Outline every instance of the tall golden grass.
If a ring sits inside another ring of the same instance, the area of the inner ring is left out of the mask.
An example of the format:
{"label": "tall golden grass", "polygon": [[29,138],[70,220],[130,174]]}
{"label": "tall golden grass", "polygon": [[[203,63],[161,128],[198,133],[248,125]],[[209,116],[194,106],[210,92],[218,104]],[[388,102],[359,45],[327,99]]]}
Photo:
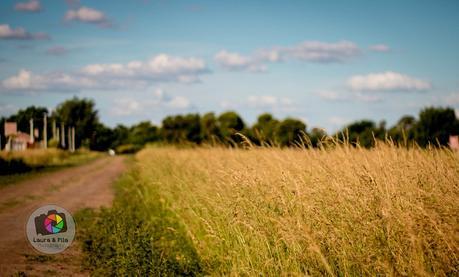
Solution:
{"label": "tall golden grass", "polygon": [[191,238],[206,270],[209,274],[276,275],[432,275],[459,275],[459,154],[445,149],[408,149],[380,143],[374,149],[364,149],[343,145],[320,149],[304,149],[252,148],[247,150],[215,148],[178,149],[174,148],[147,148],[137,154],[139,177],[145,188],[142,192],[143,201],[162,201],[177,215]]}

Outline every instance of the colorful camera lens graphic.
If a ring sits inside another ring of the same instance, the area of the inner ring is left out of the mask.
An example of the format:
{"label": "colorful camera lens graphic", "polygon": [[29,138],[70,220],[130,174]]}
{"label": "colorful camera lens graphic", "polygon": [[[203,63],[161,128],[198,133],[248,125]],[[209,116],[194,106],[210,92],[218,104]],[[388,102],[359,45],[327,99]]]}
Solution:
{"label": "colorful camera lens graphic", "polygon": [[59,213],[55,210],[51,210],[46,214],[42,214],[39,216],[35,217],[35,223],[36,233],[43,235],[48,235],[60,233],[67,231],[67,227],[65,215],[64,213]]}

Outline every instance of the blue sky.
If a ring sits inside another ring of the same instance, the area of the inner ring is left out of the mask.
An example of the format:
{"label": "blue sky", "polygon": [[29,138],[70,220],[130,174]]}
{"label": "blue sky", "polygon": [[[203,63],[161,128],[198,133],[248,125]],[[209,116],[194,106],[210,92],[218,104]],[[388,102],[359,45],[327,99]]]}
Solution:
{"label": "blue sky", "polygon": [[459,110],[459,1],[189,1],[145,0],[131,1],[22,0],[0,2],[0,117],[32,104],[53,108],[61,101],[74,96],[94,98],[102,121],[112,127],[118,123],[131,124],[141,120],[149,120],[158,124],[165,115],[194,112],[237,110],[248,123],[253,123],[260,112],[272,112],[277,118],[296,117],[306,121],[308,127],[321,126],[332,132],[353,120],[367,118],[377,121],[386,119],[390,125],[404,114],[416,115],[422,107],[430,105],[452,107]]}

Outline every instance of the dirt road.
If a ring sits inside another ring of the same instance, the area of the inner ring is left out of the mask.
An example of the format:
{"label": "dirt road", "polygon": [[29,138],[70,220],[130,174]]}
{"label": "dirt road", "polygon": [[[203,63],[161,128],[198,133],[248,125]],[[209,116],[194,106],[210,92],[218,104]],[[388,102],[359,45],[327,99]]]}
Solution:
{"label": "dirt road", "polygon": [[25,231],[25,227],[28,217],[36,208],[48,204],[55,204],[64,208],[73,213],[85,207],[95,208],[111,205],[113,198],[112,184],[125,168],[123,157],[105,157],[84,165],[65,169],[0,189],[0,276],[8,276],[23,273],[33,276],[53,275],[58,274],[63,276],[74,275],[88,275],[81,268],[81,253],[78,243],[74,242],[67,250],[60,254],[46,256],[34,250],[27,240]]}

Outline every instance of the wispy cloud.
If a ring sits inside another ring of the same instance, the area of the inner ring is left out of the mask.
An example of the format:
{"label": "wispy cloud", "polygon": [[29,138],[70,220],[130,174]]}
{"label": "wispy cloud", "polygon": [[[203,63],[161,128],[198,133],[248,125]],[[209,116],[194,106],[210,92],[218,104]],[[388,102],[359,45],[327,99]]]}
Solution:
{"label": "wispy cloud", "polygon": [[374,44],[376,45],[372,45],[368,48],[372,51],[375,52],[380,52],[384,53],[386,52],[390,52],[391,50],[389,46],[384,44]]}
{"label": "wispy cloud", "polygon": [[9,24],[0,24],[0,39],[11,40],[43,40],[48,39],[50,38],[48,34],[40,32],[36,33],[32,33],[25,30],[24,28],[20,27],[15,28],[11,28]]}
{"label": "wispy cloud", "polygon": [[89,7],[82,6],[77,8],[68,10],[64,18],[67,21],[77,21],[85,23],[93,24],[97,25],[101,27],[111,27],[114,25],[103,12]]}
{"label": "wispy cloud", "polygon": [[218,65],[225,69],[234,70],[239,70],[256,72],[265,71],[268,63],[272,63],[290,61],[298,61],[316,63],[342,63],[361,55],[361,50],[355,43],[347,41],[342,41],[331,43],[316,41],[306,41],[296,45],[284,47],[274,47],[267,49],[261,49],[250,55],[244,55],[226,50],[222,50],[215,55],[214,59]]}
{"label": "wispy cloud", "polygon": [[351,90],[356,91],[423,91],[431,89],[431,85],[430,82],[419,79],[403,74],[390,71],[380,73],[373,73],[365,75],[356,75],[349,78],[348,82],[348,86]]}
{"label": "wispy cloud", "polygon": [[131,97],[116,99],[113,101],[113,105],[110,111],[111,114],[115,116],[127,116],[143,114],[149,113],[153,109],[161,108],[162,109],[177,110],[181,110],[188,109],[191,105],[189,99],[183,96],[172,96],[166,93],[160,89],[156,89],[149,97],[145,97],[140,100]]}
{"label": "wispy cloud", "polygon": [[20,2],[16,4],[14,8],[15,8],[16,11],[27,12],[37,12],[41,11],[42,8],[40,2],[37,0],[31,0],[27,2]]}

